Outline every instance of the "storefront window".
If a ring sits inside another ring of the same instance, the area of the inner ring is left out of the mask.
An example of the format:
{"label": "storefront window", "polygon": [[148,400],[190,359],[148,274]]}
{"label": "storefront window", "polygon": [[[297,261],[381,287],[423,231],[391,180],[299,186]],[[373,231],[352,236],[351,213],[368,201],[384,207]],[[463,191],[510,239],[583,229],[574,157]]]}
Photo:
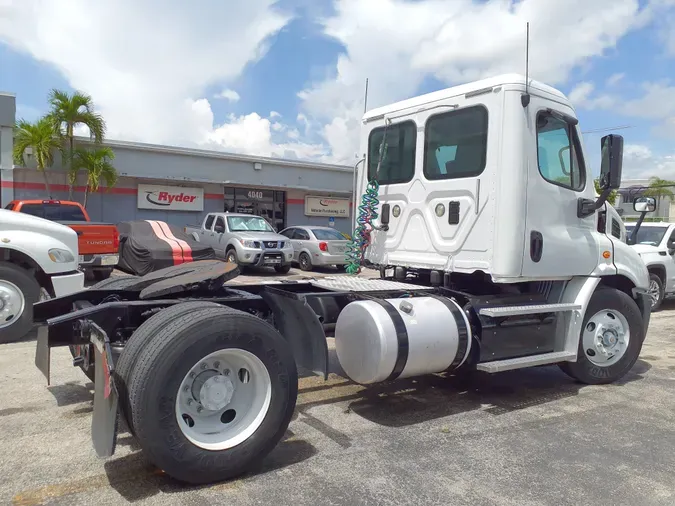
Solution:
{"label": "storefront window", "polygon": [[282,191],[276,191],[244,187],[226,187],[224,190],[224,208],[225,212],[231,212],[255,215],[264,217],[272,226],[278,230],[285,228],[286,208],[286,193]]}

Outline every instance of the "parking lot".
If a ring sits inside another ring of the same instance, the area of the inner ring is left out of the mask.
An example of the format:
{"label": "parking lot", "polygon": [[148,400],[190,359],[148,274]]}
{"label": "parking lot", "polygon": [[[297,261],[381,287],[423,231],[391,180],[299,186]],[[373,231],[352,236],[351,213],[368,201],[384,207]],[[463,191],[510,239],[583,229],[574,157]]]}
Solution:
{"label": "parking lot", "polygon": [[[0,346],[0,504],[32,505],[99,504],[280,504],[503,505],[675,505],[675,352],[672,330],[675,320],[675,303],[669,302],[654,316],[640,360],[622,382],[606,386],[580,386],[553,366],[493,375],[478,373],[467,379],[432,376],[364,389],[333,373],[328,382],[315,377],[302,378],[296,413],[285,438],[256,471],[237,480],[203,487],[184,487],[147,464],[129,433],[120,433],[115,457],[99,461],[92,450],[90,435],[93,387],[79,369],[72,367],[68,349],[53,349],[51,387],[33,364],[35,344],[32,340]],[[310,274],[294,270],[285,279],[301,279],[308,276],[337,275],[336,270]],[[238,284],[279,277],[256,273],[233,280]]]}

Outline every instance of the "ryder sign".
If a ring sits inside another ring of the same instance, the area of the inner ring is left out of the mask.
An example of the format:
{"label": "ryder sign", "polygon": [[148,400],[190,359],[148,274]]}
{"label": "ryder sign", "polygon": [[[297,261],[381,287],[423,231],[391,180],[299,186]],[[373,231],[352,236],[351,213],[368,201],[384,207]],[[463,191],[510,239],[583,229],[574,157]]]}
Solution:
{"label": "ryder sign", "polygon": [[305,196],[305,215],[310,216],[327,216],[348,218],[350,214],[349,198],[310,196]]}
{"label": "ryder sign", "polygon": [[138,209],[155,209],[185,211],[203,211],[204,207],[204,193],[202,188],[156,185],[138,184]]}

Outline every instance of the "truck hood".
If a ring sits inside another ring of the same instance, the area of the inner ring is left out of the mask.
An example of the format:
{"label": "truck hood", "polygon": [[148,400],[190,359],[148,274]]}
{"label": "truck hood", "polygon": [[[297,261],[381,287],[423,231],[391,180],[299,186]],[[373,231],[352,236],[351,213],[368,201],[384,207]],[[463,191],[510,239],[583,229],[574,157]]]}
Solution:
{"label": "truck hood", "polygon": [[644,244],[634,244],[636,245],[631,245],[631,246],[637,253],[641,255],[645,254],[658,253],[661,249],[655,246]]}
{"label": "truck hood", "polygon": [[43,234],[49,236],[62,242],[71,249],[73,254],[77,259],[78,251],[78,237],[76,232],[67,226],[51,221],[23,213],[8,210],[0,209],[0,231],[8,231],[12,230],[33,232]]}
{"label": "truck hood", "polygon": [[237,232],[232,233],[242,239],[262,241],[288,241],[288,237],[286,237],[275,232]]}

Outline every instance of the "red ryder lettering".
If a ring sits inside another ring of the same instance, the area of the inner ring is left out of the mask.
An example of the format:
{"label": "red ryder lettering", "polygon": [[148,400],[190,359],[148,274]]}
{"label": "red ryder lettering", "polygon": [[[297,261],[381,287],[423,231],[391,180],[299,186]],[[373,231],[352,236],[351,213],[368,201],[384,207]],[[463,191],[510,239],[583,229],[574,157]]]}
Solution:
{"label": "red ryder lettering", "polygon": [[158,194],[158,201],[168,202],[170,204],[174,202],[174,201],[179,202],[193,202],[198,197],[191,195],[185,195],[181,192],[180,194],[171,194],[163,191]]}

